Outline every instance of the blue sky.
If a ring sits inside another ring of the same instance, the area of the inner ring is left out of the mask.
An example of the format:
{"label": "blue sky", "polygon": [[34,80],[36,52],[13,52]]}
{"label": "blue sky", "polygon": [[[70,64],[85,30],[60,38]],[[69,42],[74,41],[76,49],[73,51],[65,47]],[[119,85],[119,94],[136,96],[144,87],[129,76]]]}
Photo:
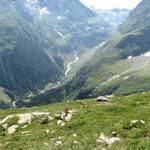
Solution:
{"label": "blue sky", "polygon": [[127,8],[132,9],[137,6],[137,4],[142,0],[79,0],[87,6],[93,6],[97,8],[102,9],[108,10],[114,8]]}

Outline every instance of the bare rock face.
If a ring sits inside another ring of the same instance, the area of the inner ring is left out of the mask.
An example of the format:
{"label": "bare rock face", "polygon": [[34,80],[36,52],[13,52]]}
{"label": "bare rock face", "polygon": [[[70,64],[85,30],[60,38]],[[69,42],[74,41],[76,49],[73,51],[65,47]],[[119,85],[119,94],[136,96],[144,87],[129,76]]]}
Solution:
{"label": "bare rock face", "polygon": [[110,102],[110,100],[103,96],[98,96],[100,97],[97,97],[96,101],[99,102]]}

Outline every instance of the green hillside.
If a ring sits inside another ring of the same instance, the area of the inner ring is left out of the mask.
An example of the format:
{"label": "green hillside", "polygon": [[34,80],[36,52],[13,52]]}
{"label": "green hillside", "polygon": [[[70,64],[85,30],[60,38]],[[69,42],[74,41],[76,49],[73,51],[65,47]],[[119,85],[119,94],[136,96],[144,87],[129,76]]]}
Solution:
{"label": "green hillside", "polygon": [[[22,1],[0,0],[0,23],[1,21],[0,28],[0,86],[4,88],[9,97],[14,100],[19,99],[23,97],[27,97],[31,90],[36,96],[40,90],[42,91],[44,87],[48,84],[53,85],[63,78],[66,68],[66,64],[69,60],[70,62],[75,50],[81,56],[85,54],[89,49],[94,47],[105,40],[115,32],[111,24],[98,17],[97,15],[77,0],[69,1],[49,1],[45,0],[39,1],[28,1],[24,0]],[[81,67],[80,65],[76,70]],[[9,104],[6,106],[10,106],[10,102]]]}
{"label": "green hillside", "polygon": [[[69,97],[74,99],[78,99],[94,97],[101,95],[113,94],[116,95],[126,95],[150,90],[150,73],[149,69],[150,63],[149,49],[150,45],[149,40],[150,42],[150,28],[149,30],[150,25],[149,21],[150,17],[149,15],[150,1],[143,0],[133,11],[126,21],[120,27],[120,31],[106,42],[103,47],[99,48],[96,52],[94,57],[90,60],[80,69],[76,75],[70,82],[60,89],[48,93],[44,96],[38,97],[32,100],[33,102],[40,101],[41,98],[41,103],[46,102],[44,101],[50,102],[51,96],[55,93],[62,93],[57,95],[56,99],[65,97]],[[52,99],[52,102],[55,98],[55,95]]]}
{"label": "green hillside", "polygon": [[[0,123],[6,117],[10,115],[14,117],[5,120],[0,126],[0,149],[5,150],[15,150],[17,149],[28,150],[32,148],[34,150],[40,149],[44,150],[55,149],[59,150],[63,149],[78,150],[76,149],[85,150],[97,149],[122,150],[135,150],[149,149],[150,145],[150,117],[149,119],[150,113],[150,105],[149,101],[150,93],[148,92],[126,97],[109,97],[110,102],[103,102],[105,103],[96,102],[96,99],[92,99],[80,101],[67,101],[60,103],[27,109],[26,108],[20,109],[0,110]],[[59,116],[63,114],[63,112],[67,112],[69,111],[71,115],[70,119],[64,119]],[[16,131],[12,131],[8,128],[15,125],[18,125]],[[22,114],[23,120],[17,123],[19,114]],[[110,144],[110,139],[114,138],[119,140],[112,144]],[[34,114],[31,119],[31,123],[27,123],[30,119],[30,114]],[[101,134],[104,134],[105,138],[107,138],[107,142],[103,139]],[[6,127],[7,129],[3,128]]]}

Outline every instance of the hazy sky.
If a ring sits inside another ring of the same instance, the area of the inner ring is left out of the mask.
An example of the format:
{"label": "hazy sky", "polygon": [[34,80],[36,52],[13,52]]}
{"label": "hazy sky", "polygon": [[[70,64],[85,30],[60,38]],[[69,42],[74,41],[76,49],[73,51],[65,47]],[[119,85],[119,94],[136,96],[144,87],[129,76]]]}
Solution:
{"label": "hazy sky", "polygon": [[137,6],[137,4],[142,0],[80,0],[81,2],[88,6],[93,6],[100,9],[104,9],[106,10],[114,8],[128,8],[132,9]]}

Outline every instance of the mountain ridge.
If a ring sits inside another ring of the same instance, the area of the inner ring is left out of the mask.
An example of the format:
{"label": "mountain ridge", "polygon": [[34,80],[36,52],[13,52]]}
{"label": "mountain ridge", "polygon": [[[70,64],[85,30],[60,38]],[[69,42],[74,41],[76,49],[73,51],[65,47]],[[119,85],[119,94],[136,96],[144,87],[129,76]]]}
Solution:
{"label": "mountain ridge", "polygon": [[[63,87],[49,92],[42,96],[33,98],[32,101],[34,104],[39,103],[48,103],[57,99],[62,99],[62,100],[66,98],[81,99],[93,97],[96,97],[100,95],[129,95],[134,93],[143,92],[150,90],[149,83],[150,85],[149,66],[150,64],[148,55],[150,46],[149,43],[150,40],[149,19],[146,18],[149,16],[150,1],[144,0],[136,7],[127,19],[127,21],[120,26],[120,31],[106,42],[103,47],[99,48],[96,52],[94,57],[85,64],[77,73],[72,80]],[[132,23],[131,31],[123,32],[123,28],[127,29],[125,25]],[[146,19],[147,26],[141,28],[141,20],[143,20]],[[134,17],[134,20],[131,18],[140,12],[142,17],[141,19]],[[140,22],[136,29],[134,27],[134,24],[131,22]],[[60,93],[55,97],[51,98],[52,95],[55,95],[55,93]],[[143,13],[148,10],[148,14]],[[142,12],[140,11],[142,7]]]}

